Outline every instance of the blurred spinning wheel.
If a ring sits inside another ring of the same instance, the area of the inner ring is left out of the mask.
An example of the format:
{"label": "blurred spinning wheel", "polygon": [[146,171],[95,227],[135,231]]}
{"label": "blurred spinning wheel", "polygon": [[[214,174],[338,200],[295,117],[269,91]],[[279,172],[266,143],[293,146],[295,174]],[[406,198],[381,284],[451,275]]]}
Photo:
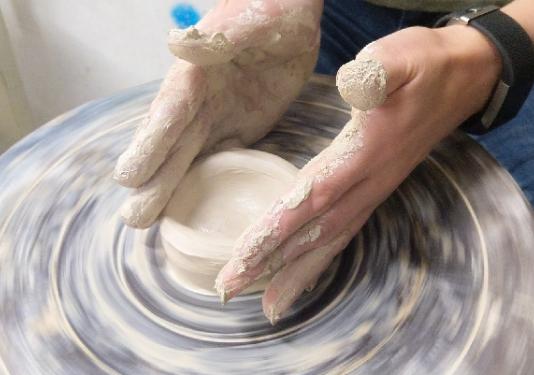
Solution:
{"label": "blurred spinning wheel", "polygon": [[[144,232],[124,227],[116,212],[127,193],[110,179],[116,157],[124,149],[157,90],[158,82],[80,107],[31,134],[0,157],[0,365],[9,374],[247,374],[252,372],[284,374],[324,373],[389,374],[530,374],[534,365],[534,224],[532,212],[512,178],[476,143],[458,132],[441,143],[374,215],[346,251],[335,262],[313,292],[304,295],[281,322],[273,328],[262,315],[259,293],[239,297],[222,308],[215,296],[199,295],[176,282],[165,266],[157,224]],[[327,145],[350,115],[328,78],[315,75],[272,133],[254,147],[275,153],[300,166]]]}

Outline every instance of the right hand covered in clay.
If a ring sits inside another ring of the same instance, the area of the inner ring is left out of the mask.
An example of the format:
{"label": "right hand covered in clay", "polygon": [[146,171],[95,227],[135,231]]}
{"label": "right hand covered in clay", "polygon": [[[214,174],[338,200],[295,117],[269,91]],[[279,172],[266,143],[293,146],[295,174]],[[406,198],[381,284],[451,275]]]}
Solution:
{"label": "right hand covered in clay", "polygon": [[306,288],[311,288],[334,259],[360,229],[372,212],[426,156],[436,144],[472,114],[480,110],[488,99],[500,71],[500,61],[495,50],[485,37],[474,28],[456,25],[441,29],[411,28],[399,31],[375,42],[366,48],[351,62],[343,66],[338,73],[337,82],[341,95],[352,107],[352,118],[328,147],[300,171],[295,186],[284,196],[260,219],[245,231],[235,248],[233,256],[217,276],[216,286],[222,300],[227,301],[264,274],[275,273],[263,296],[263,312],[274,324],[290,307]]}
{"label": "right hand covered in clay", "polygon": [[234,0],[221,2],[218,7],[208,13],[196,27],[170,31],[169,48],[178,59],[167,75],[145,121],[139,126],[132,142],[118,160],[113,176],[121,185],[135,189],[121,209],[121,215],[128,225],[140,228],[148,227],[156,220],[195,157],[229,147],[250,145],[266,135],[297,95],[311,73],[316,61],[319,44],[319,24],[323,0]]}

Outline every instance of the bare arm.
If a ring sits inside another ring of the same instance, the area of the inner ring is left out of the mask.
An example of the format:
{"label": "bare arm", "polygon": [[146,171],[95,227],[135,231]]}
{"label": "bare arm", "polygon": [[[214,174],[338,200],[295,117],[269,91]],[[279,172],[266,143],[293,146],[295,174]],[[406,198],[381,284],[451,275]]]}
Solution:
{"label": "bare arm", "polygon": [[534,19],[534,2],[531,0],[516,0],[501,9],[504,12],[516,20],[525,30],[529,34],[530,38],[534,41],[534,22],[531,21]]}

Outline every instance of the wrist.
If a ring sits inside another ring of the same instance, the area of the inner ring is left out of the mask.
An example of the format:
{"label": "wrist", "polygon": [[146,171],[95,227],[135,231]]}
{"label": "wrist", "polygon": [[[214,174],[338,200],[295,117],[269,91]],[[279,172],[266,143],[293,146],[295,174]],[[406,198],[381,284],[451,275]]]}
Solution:
{"label": "wrist", "polygon": [[[482,134],[513,119],[518,113],[532,89],[534,81],[534,71],[532,67],[534,63],[534,46],[532,42],[534,27],[526,21],[534,16],[534,6],[530,0],[515,0],[505,12],[494,6],[489,6],[469,9],[444,16],[437,21],[435,26],[454,25],[469,26],[482,34],[499,53],[501,64],[498,81],[494,86],[491,97],[484,106],[483,110],[468,118],[462,126],[464,130],[477,134]],[[469,86],[477,96],[483,96],[485,91],[475,91],[481,88],[480,82],[491,82],[489,72],[495,73],[496,64],[479,65],[478,73],[470,69],[471,76],[462,78],[462,72],[455,68],[456,82],[469,82]],[[477,59],[484,56],[483,50],[490,51],[486,48],[482,48],[472,55]],[[462,41],[462,49],[467,45],[476,46],[484,46],[484,44],[471,44]],[[466,32],[466,40],[474,41]],[[476,35],[475,31],[468,34]]]}
{"label": "wrist", "polygon": [[435,30],[442,35],[446,52],[449,57],[451,65],[456,69],[462,69],[467,72],[472,79],[465,84],[477,85],[479,90],[479,95],[473,100],[476,100],[474,112],[480,110],[485,104],[489,98],[502,72],[502,60],[498,51],[491,41],[483,34],[475,28],[465,25],[452,25]]}
{"label": "wrist", "polygon": [[534,17],[534,5],[531,0],[516,0],[500,9],[505,13],[512,18],[526,31],[530,38],[534,44],[534,23],[531,21]]}

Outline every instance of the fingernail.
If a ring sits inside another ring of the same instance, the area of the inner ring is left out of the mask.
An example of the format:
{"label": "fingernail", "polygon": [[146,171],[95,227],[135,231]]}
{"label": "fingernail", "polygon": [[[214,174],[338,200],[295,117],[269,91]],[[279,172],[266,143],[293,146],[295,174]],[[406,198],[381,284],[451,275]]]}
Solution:
{"label": "fingernail", "polygon": [[217,277],[215,281],[214,287],[222,305],[225,305],[228,301],[228,295],[226,291],[223,283],[219,277]]}
{"label": "fingernail", "polygon": [[224,306],[228,301],[228,296],[226,292],[224,291],[220,292],[219,291],[219,296],[221,304],[222,305]]}
{"label": "fingernail", "polygon": [[271,306],[269,313],[267,317],[270,322],[270,323],[273,327],[280,319],[280,314],[276,313],[274,306],[272,308]]}
{"label": "fingernail", "polygon": [[134,170],[120,167],[116,167],[113,172],[112,177],[117,182],[121,185],[128,188],[135,188],[139,186],[139,174]]}
{"label": "fingernail", "polygon": [[223,305],[227,303],[231,299],[237,295],[243,288],[237,287],[233,284],[234,279],[230,280],[230,284],[229,285],[220,278],[218,277],[215,282],[215,288],[220,300]]}
{"label": "fingernail", "polygon": [[112,178],[117,181],[120,181],[127,177],[128,173],[127,171],[117,168],[115,168],[112,175]]}
{"label": "fingernail", "polygon": [[317,281],[314,282],[307,287],[305,289],[306,292],[310,292],[314,290],[313,289],[316,287]]}

